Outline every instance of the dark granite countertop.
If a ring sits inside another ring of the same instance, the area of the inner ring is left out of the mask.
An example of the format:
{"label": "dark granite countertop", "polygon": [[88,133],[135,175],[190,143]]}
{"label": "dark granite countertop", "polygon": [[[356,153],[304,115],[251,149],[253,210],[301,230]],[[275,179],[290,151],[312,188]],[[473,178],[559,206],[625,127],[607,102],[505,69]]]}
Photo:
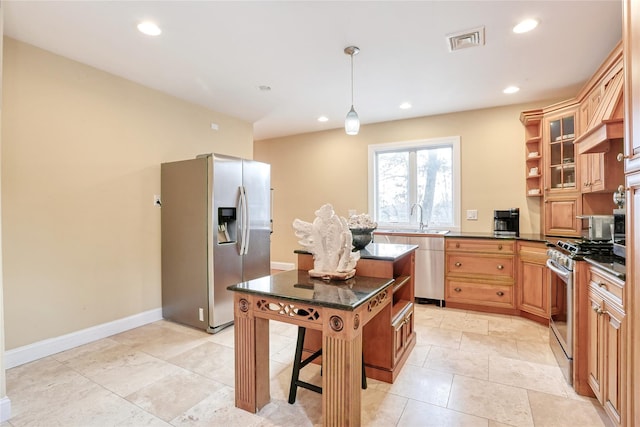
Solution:
{"label": "dark granite countertop", "polygon": [[[361,259],[366,259],[385,260],[394,261],[417,249],[417,245],[398,244],[386,243],[371,243],[361,250],[360,251],[360,255]],[[303,254],[311,254],[311,252],[301,249],[294,250],[294,253]]]}
{"label": "dark granite countertop", "polygon": [[319,306],[352,311],[367,301],[373,296],[393,284],[395,279],[357,276],[344,281],[333,280],[327,281],[310,277],[308,271],[300,270],[290,270],[229,286],[228,290],[273,297]]}
{"label": "dark granite countertop", "polygon": [[616,256],[590,255],[592,256],[585,256],[584,259],[586,262],[601,269],[610,274],[624,281],[626,280],[626,267],[624,263],[624,259]]}
{"label": "dark granite countertop", "polygon": [[446,238],[482,238],[506,240],[522,240],[540,242],[553,242],[559,239],[556,237],[548,237],[544,235],[540,234],[527,234],[525,233],[518,236],[507,236],[497,235],[492,232],[456,232],[452,231],[443,236]]}

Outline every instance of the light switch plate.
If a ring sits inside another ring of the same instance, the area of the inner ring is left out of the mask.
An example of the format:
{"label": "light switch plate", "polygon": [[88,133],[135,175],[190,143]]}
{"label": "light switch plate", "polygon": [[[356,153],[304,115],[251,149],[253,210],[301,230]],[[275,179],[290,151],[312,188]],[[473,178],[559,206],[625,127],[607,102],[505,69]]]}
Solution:
{"label": "light switch plate", "polygon": [[466,213],[466,219],[469,220],[477,220],[478,218],[478,211],[475,209],[471,210],[467,210]]}

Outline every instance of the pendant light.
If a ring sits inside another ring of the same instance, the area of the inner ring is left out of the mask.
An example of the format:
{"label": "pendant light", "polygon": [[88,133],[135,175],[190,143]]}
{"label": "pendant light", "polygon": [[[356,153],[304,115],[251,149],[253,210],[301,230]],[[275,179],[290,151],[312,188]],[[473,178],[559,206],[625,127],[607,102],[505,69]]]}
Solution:
{"label": "pendant light", "polygon": [[353,103],[354,84],[353,83],[353,56],[358,54],[360,50],[357,46],[349,46],[344,49],[344,53],[351,57],[351,107],[346,117],[345,122],[345,128],[346,134],[351,135],[357,135],[359,131],[360,125],[359,118],[354,108]]}

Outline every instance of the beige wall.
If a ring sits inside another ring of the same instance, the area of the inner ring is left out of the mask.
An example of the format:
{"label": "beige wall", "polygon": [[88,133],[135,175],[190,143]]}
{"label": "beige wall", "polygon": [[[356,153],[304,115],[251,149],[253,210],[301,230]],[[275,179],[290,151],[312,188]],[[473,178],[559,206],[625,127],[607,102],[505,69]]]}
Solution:
{"label": "beige wall", "polygon": [[[487,109],[361,126],[359,136],[347,136],[342,129],[260,141],[254,143],[254,159],[272,164],[272,185],[274,189],[274,233],[272,237],[272,261],[295,262],[293,251],[299,247],[291,226],[295,218],[311,221],[317,208],[325,203],[332,203],[337,213],[346,217],[350,208],[361,212],[368,212],[368,145],[373,144],[453,136],[461,136],[461,187],[462,231],[492,231],[493,210],[519,207],[521,211],[521,232],[537,234],[540,230],[540,199],[525,197],[524,129],[519,120],[520,112],[526,109],[547,106],[550,100],[539,103]],[[478,209],[478,221],[468,221],[464,219],[466,209]]]}
{"label": "beige wall", "polygon": [[[2,249],[2,220],[1,207],[2,203],[1,180],[2,139],[1,134],[2,100],[2,75],[3,53],[3,32],[4,10],[2,2],[0,0],[0,405],[2,405],[3,399],[7,399],[6,394],[6,388],[5,365],[4,361],[5,343],[4,320],[3,284]],[[0,423],[9,418],[8,414],[3,414],[0,406]]]}
{"label": "beige wall", "polygon": [[[2,118],[2,215],[3,221],[5,326],[6,348],[10,349],[161,307],[160,268],[160,209],[153,206],[153,194],[160,194],[160,163],[193,157],[201,153],[214,152],[252,158],[252,124],[228,117],[14,40],[5,37]],[[220,131],[211,130],[211,122],[218,123]]]}

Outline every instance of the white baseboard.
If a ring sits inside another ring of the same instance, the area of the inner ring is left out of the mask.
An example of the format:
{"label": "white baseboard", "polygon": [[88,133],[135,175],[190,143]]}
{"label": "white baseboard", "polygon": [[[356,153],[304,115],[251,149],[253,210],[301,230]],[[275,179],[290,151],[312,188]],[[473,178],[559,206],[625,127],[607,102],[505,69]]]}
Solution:
{"label": "white baseboard", "polygon": [[294,263],[276,262],[271,262],[271,269],[274,270],[282,270],[286,271],[295,269],[295,265]]}
{"label": "white baseboard", "polygon": [[2,423],[9,420],[11,416],[11,403],[9,398],[7,397],[3,397],[0,401],[0,423]]}
{"label": "white baseboard", "polygon": [[5,352],[5,369],[8,369],[85,344],[131,329],[151,323],[162,319],[162,309],[158,308],[124,318],[85,329],[57,337],[48,339],[24,346],[9,350]]}

